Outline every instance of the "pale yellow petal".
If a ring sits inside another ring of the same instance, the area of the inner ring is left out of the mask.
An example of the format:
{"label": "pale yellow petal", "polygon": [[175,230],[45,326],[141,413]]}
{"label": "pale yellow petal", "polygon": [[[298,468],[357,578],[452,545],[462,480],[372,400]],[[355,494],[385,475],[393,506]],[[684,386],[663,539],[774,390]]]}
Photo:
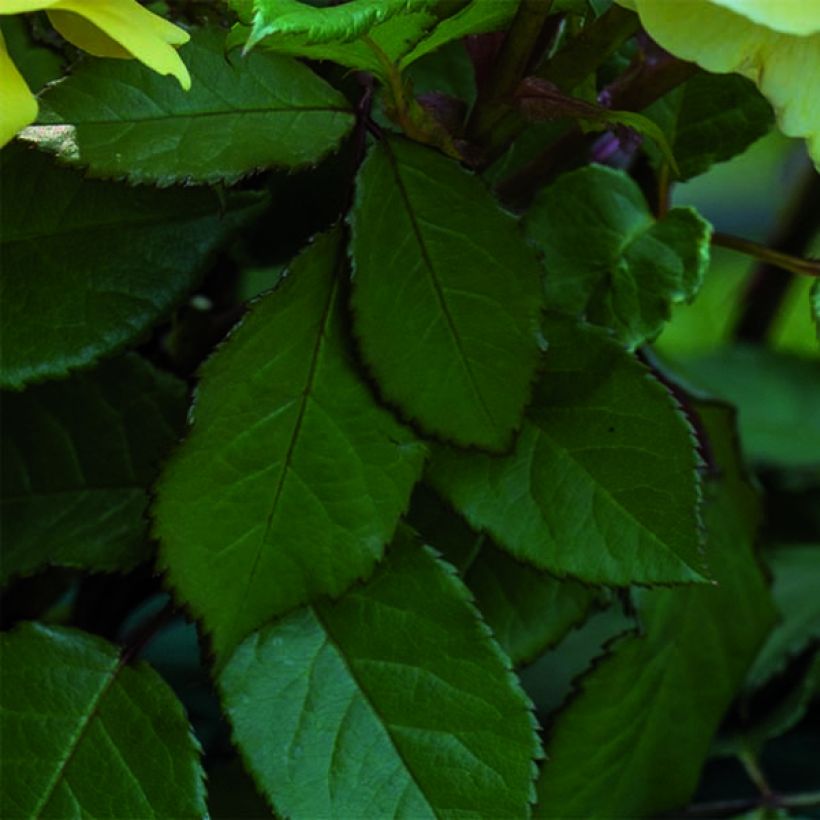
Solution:
{"label": "pale yellow petal", "polygon": [[76,13],[58,10],[49,10],[47,14],[52,25],[60,34],[65,39],[89,54],[99,57],[125,59],[133,59],[133,55],[122,46],[90,22]]}
{"label": "pale yellow petal", "polygon": [[778,32],[803,36],[820,32],[820,0],[712,0],[712,2],[728,9],[758,24]]}
{"label": "pale yellow petal", "polygon": [[[137,59],[156,72],[175,76],[184,89],[190,88],[190,77],[186,67],[173,46],[185,44],[190,36],[182,29],[147,10],[134,0],[59,0],[51,6],[49,14],[58,30],[80,47],[100,56],[122,56],[110,41],[116,44],[126,53]],[[69,12],[79,15],[102,34],[90,32],[89,28],[65,21]],[[76,35],[79,39],[75,42],[71,35]]]}
{"label": "pale yellow petal", "polygon": [[46,9],[56,4],[60,0],[0,0],[0,15],[34,12]]}
{"label": "pale yellow petal", "polygon": [[8,54],[2,32],[0,32],[0,146],[6,145],[21,129],[30,124],[36,119],[38,110],[37,102]]}

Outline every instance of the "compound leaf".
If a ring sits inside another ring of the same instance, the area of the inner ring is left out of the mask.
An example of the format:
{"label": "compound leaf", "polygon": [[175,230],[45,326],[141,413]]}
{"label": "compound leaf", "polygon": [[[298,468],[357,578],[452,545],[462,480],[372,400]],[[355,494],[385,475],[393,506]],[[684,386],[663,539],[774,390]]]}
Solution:
{"label": "compound leaf", "polygon": [[389,541],[421,469],[426,450],[411,433],[375,403],[350,360],[338,283],[346,262],[339,230],[319,239],[297,259],[277,289],[260,299],[226,342],[203,367],[188,438],[169,463],[159,483],[155,508],[156,532],[161,541],[160,562],[170,581],[212,635],[217,656],[224,656],[249,633],[271,619],[322,594],[339,595],[352,582],[369,574]]}
{"label": "compound leaf", "polygon": [[250,191],[229,196],[227,202],[212,190],[130,188],[119,184],[87,180],[75,171],[58,167],[47,155],[12,144],[0,153],[0,180],[4,201],[15,203],[13,208],[3,208],[3,235],[0,241],[0,300],[4,306],[0,340],[3,350],[0,386],[18,389],[28,383],[59,377],[117,351],[143,334],[195,285],[210,254],[241,225],[257,215],[264,200]]}
{"label": "compound leaf", "polygon": [[533,251],[521,240],[515,220],[500,209],[480,180],[434,150],[400,139],[389,139],[373,148],[360,171],[352,222],[353,293],[354,325],[365,361],[374,374],[384,397],[429,433],[463,444],[500,451],[509,445],[522,416],[539,357],[538,321],[540,308],[539,266]]}
{"label": "compound leaf", "polygon": [[191,732],[182,706],[162,678],[144,662],[127,665],[116,647],[97,637],[71,629],[26,623],[0,637],[2,660],[2,713],[3,759],[0,801],[3,817],[198,818],[206,816],[204,779],[198,745]]}
{"label": "compound leaf", "polygon": [[427,473],[428,481],[478,529],[486,530],[500,546],[517,558],[560,576],[570,575],[589,582],[617,585],[703,581],[704,569],[700,543],[698,458],[688,423],[666,389],[651,377],[647,369],[600,331],[577,327],[567,320],[553,320],[547,326],[548,348],[545,371],[512,454],[501,458],[437,446]]}
{"label": "compound leaf", "polygon": [[508,664],[469,602],[469,595],[450,567],[408,536],[402,533],[375,574],[365,585],[353,587],[338,600],[317,602],[252,635],[238,649],[220,677],[219,686],[240,749],[251,772],[278,812],[293,819],[323,817],[527,817],[532,791],[533,761],[540,751],[530,707]]}
{"label": "compound leaf", "polygon": [[54,153],[67,164],[89,168],[92,175],[166,184],[180,181],[207,183],[234,180],[257,169],[275,166],[291,168],[314,164],[335,148],[354,123],[346,98],[302,64],[283,56],[259,52],[243,58],[236,52],[226,56],[224,32],[204,28],[181,51],[192,78],[191,91],[183,91],[174,80],[158,75],[135,61],[90,61],[80,65],[69,77],[51,87],[42,98],[38,124],[25,130],[23,137]]}
{"label": "compound leaf", "polygon": [[151,556],[144,514],[148,505],[148,489],[159,471],[159,464],[183,429],[187,405],[185,385],[132,354],[66,380],[32,387],[22,393],[3,396],[1,517],[4,546],[0,582],[5,583],[11,575],[27,574],[49,565],[99,570],[126,569]]}
{"label": "compound leaf", "polygon": [[675,208],[658,221],[652,215],[637,184],[625,173],[600,166],[592,166],[564,175],[539,194],[525,222],[528,233],[544,252],[546,269],[545,286],[547,308],[585,319],[591,323],[612,329],[630,350],[658,334],[671,315],[672,304],[690,301],[698,291],[708,263],[711,228],[692,208]]}
{"label": "compound leaf", "polygon": [[[580,690],[557,719],[548,749],[549,758],[538,785],[539,817],[636,817],[659,814],[685,805],[694,790],[713,735],[744,678],[746,671],[774,620],[774,610],[765,579],[755,559],[754,540],[758,518],[756,495],[740,476],[737,458],[732,464],[720,461],[728,477],[709,485],[705,511],[709,563],[717,584],[674,589],[641,591],[636,602],[645,634],[623,639],[582,679]],[[727,440],[731,434],[724,412],[718,411],[719,426],[704,417],[711,433]]]}

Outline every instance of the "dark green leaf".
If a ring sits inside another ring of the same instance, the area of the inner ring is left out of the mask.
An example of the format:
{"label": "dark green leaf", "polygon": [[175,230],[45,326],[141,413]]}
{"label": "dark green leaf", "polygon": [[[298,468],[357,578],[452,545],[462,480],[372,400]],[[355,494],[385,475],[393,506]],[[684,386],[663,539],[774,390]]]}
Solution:
{"label": "dark green leaf", "polygon": [[527,217],[525,225],[530,236],[544,250],[546,269],[545,287],[548,307],[612,329],[630,349],[657,335],[671,315],[672,304],[690,301],[698,291],[708,261],[711,227],[691,208],[675,208],[659,221],[654,219],[638,186],[625,173],[600,166],[592,166],[564,175],[540,193]]}
{"label": "dark green leaf", "polygon": [[0,637],[2,656],[2,785],[0,801],[2,817],[200,818],[206,815],[205,792],[197,742],[192,735],[183,708],[165,682],[145,663],[125,665],[116,647],[99,638],[78,631],[28,623]]}
{"label": "dark green leaf", "polygon": [[700,543],[698,459],[688,423],[665,388],[651,377],[647,369],[601,332],[556,320],[546,326],[550,345],[545,370],[512,455],[500,458],[438,446],[428,471],[428,479],[476,528],[488,531],[499,544],[517,558],[561,576],[570,575],[594,583],[612,584],[689,582],[703,580],[704,566]]}
{"label": "dark green leaf", "polygon": [[250,637],[236,652],[218,681],[237,742],[252,773],[278,811],[293,819],[325,817],[526,817],[532,794],[533,760],[540,750],[529,705],[503,656],[469,602],[469,594],[449,567],[403,533],[388,553],[387,559],[368,583],[351,589],[336,602],[323,601],[296,612]]}
{"label": "dark green leaf", "polygon": [[519,562],[491,544],[484,544],[463,577],[475,597],[477,606],[504,650],[516,665],[529,662],[546,648],[559,642],[571,628],[582,622],[589,612],[597,594],[593,588],[569,581],[557,579],[529,565]]}
{"label": "dark green leaf", "polygon": [[352,219],[354,278],[352,299],[361,350],[386,399],[399,406],[404,414],[431,433],[459,443],[499,450],[509,445],[528,398],[538,359],[539,267],[534,254],[521,239],[515,220],[499,208],[480,180],[434,150],[397,138],[375,145],[361,169]]}
{"label": "dark green leaf", "polygon": [[775,675],[783,671],[791,660],[815,640],[820,642],[820,544],[782,546],[768,553],[768,561],[773,573],[772,591],[781,619],[769,636],[757,657],[746,681],[747,687],[751,689],[759,688]]}
{"label": "dark green leaf", "polygon": [[217,193],[210,190],[158,190],[85,180],[78,172],[57,167],[48,156],[11,144],[0,153],[0,181],[4,202],[14,202],[14,208],[4,208],[2,238],[0,242],[0,300],[3,306],[1,386],[19,388],[31,382],[58,377],[113,353],[143,334],[194,286],[210,253],[243,223],[259,213],[260,196],[249,193],[237,194],[221,205]]}
{"label": "dark green leaf", "polygon": [[4,16],[0,17],[0,35],[4,38],[9,55],[31,89],[36,92],[48,82],[61,77],[63,60],[55,51],[35,43],[29,32],[25,18],[21,15],[17,16]]}
{"label": "dark green leaf", "polygon": [[701,358],[684,361],[675,366],[697,385],[736,405],[739,410],[739,424],[744,450],[755,460],[797,467],[820,466],[820,362],[815,359],[777,352],[761,346],[736,346],[721,349]]}
{"label": "dark green leaf", "polygon": [[[582,681],[581,690],[557,719],[548,751],[550,757],[538,785],[540,817],[635,817],[658,814],[684,805],[694,790],[712,737],[775,617],[766,582],[755,558],[753,546],[758,517],[755,492],[742,480],[737,456],[731,463],[721,462],[727,478],[709,485],[705,512],[709,563],[718,584],[668,590],[641,591],[636,602],[645,633],[616,643],[610,656],[598,663]],[[708,419],[709,430],[718,452],[733,435],[728,420],[721,414],[719,427]]]}
{"label": "dark green leaf", "polygon": [[90,61],[79,66],[69,77],[52,87],[42,98],[38,125],[25,130],[23,137],[56,154],[65,163],[89,168],[92,175],[166,184],[179,181],[212,182],[235,179],[257,169],[275,166],[292,168],[312,164],[336,148],[353,123],[353,115],[345,98],[302,64],[285,57],[261,52],[242,57],[236,52],[225,56],[224,32],[208,29],[199,31],[181,52],[192,78],[192,89],[186,92],[171,78],[160,76],[135,61]]}
{"label": "dark green leaf", "polygon": [[3,535],[3,557],[0,580],[4,584],[11,575],[27,574],[49,565],[101,570],[125,569],[151,556],[144,514],[148,504],[147,490],[159,471],[159,464],[183,429],[187,404],[185,386],[172,377],[158,371],[134,354],[61,382],[32,387],[22,393],[3,396],[1,524]]}
{"label": "dark green leaf", "polygon": [[[725,161],[744,151],[753,143],[769,131],[774,122],[774,116],[770,105],[750,80],[735,74],[718,75],[700,72],[683,85],[664,96],[644,112],[662,128],[667,137],[679,168],[681,179],[688,179],[705,172],[715,163]],[[647,149],[657,161],[664,159],[653,145],[647,144]]]}
{"label": "dark green leaf", "polygon": [[156,532],[162,543],[160,561],[172,584],[213,637],[213,647],[222,658],[248,634],[274,617],[324,594],[337,595],[373,569],[406,506],[426,451],[413,435],[376,404],[350,362],[338,281],[345,272],[345,258],[339,230],[316,241],[295,263],[278,288],[260,299],[229,339],[203,367],[189,436],[167,467],[157,489]]}

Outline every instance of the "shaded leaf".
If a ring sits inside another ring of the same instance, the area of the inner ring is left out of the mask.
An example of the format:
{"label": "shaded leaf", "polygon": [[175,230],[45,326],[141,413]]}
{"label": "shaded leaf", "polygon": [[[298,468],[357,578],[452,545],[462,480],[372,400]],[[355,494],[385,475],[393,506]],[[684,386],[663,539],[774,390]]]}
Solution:
{"label": "shaded leaf", "polygon": [[739,427],[744,449],[754,460],[797,467],[820,466],[820,363],[815,359],[778,352],[762,346],[739,346],[721,348],[708,355],[676,363],[675,367],[695,384],[736,405],[739,410]]}
{"label": "shaded leaf", "polygon": [[545,286],[548,307],[612,329],[630,349],[656,336],[670,317],[673,304],[692,300],[699,288],[708,263],[711,227],[691,208],[675,208],[659,221],[654,219],[637,185],[625,173],[600,166],[591,166],[562,176],[539,194],[525,221],[528,234],[544,252],[546,269]]}
{"label": "shaded leaf", "polygon": [[184,425],[187,402],[185,385],[152,367],[134,354],[60,382],[32,387],[22,393],[3,396],[1,522],[4,543],[0,582],[5,583],[11,575],[28,574],[49,565],[98,570],[126,569],[151,556],[145,513],[148,503],[148,488],[158,473],[160,461],[176,441]]}
{"label": "shaded leaf", "polygon": [[236,740],[251,772],[278,811],[291,818],[340,817],[524,817],[532,795],[533,760],[540,752],[529,704],[504,658],[469,602],[468,593],[449,567],[403,533],[369,583],[353,588],[337,601],[321,601],[257,632],[239,647],[218,681]]}
{"label": "shaded leaf", "polygon": [[[695,76],[663,97],[645,110],[644,114],[658,124],[666,134],[678,165],[680,178],[685,180],[703,173],[715,163],[725,161],[742,152],[771,129],[774,119],[772,108],[750,80],[735,74],[712,74],[699,71]],[[647,145],[647,150],[659,162],[662,158],[655,146]]]}
{"label": "shaded leaf", "polygon": [[[758,515],[756,495],[743,478],[738,455],[720,461],[726,476],[723,481],[710,483],[705,511],[709,563],[718,584],[666,590],[641,590],[636,603],[645,634],[620,640],[582,681],[579,693],[557,718],[548,748],[549,759],[538,785],[538,816],[631,817],[654,815],[683,806],[694,791],[713,735],[774,620],[774,608],[753,550]],[[730,416],[719,408],[703,418],[721,456],[728,448],[732,433]]]}
{"label": "shaded leaf", "polygon": [[159,190],[86,180],[77,172],[55,166],[51,157],[11,144],[0,153],[0,180],[4,201],[15,202],[15,208],[4,208],[2,238],[0,242],[0,299],[3,305],[3,321],[0,336],[3,352],[0,386],[18,388],[28,383],[63,376],[75,368],[84,367],[134,341],[170,310],[196,283],[210,254],[241,225],[257,215],[264,200],[254,193],[238,193],[221,200],[214,190]]}
{"label": "shaded leaf", "polygon": [[116,647],[95,636],[74,630],[26,623],[0,638],[2,657],[2,717],[3,756],[1,802],[3,817],[98,817],[102,818],[145,817],[201,818],[206,814],[205,792],[198,745],[191,732],[183,708],[167,684],[145,663],[125,665]]}
{"label": "shaded leaf", "polygon": [[353,292],[354,324],[362,352],[386,399],[428,432],[460,443],[498,450],[508,446],[520,421],[538,360],[539,268],[535,255],[521,239],[514,219],[499,208],[479,179],[435,151],[397,138],[375,145],[360,171],[352,223]]}
{"label": "shaded leaf", "polygon": [[10,57],[30,88],[34,91],[41,89],[46,83],[59,78],[62,72],[63,60],[58,53],[35,42],[30,33],[24,17],[3,15],[0,21],[0,33],[4,39]]}
{"label": "shaded leaf", "polygon": [[820,641],[820,548],[820,544],[781,546],[767,554],[767,559],[773,573],[772,594],[782,619],[772,631],[757,657],[745,683],[749,689],[760,688],[775,675],[783,671],[789,662],[814,641]]}
{"label": "shaded leaf", "polygon": [[89,168],[92,175],[166,184],[179,181],[211,182],[233,180],[258,169],[274,166],[294,168],[315,163],[336,148],[355,120],[346,98],[303,65],[285,57],[259,52],[243,58],[237,53],[224,55],[224,32],[212,28],[198,31],[181,52],[192,78],[191,91],[184,91],[173,79],[158,75],[136,61],[88,61],[42,96],[38,124],[25,130],[22,137],[55,154],[65,163]]}
{"label": "shaded leaf", "polygon": [[813,284],[810,293],[810,304],[811,314],[815,323],[817,331],[817,337],[820,341],[820,279]]}
{"label": "shaded leaf", "polygon": [[646,368],[599,331],[556,319],[547,325],[549,344],[545,369],[512,454],[501,458],[437,446],[426,479],[478,529],[486,530],[500,546],[519,559],[561,576],[571,575],[589,582],[617,585],[703,581],[704,573],[698,510],[699,496],[698,459],[689,425],[667,390],[652,378]]}
{"label": "shaded leaf", "polygon": [[157,487],[155,530],[161,541],[160,564],[168,573],[169,581],[212,636],[217,656],[224,659],[240,640],[272,618],[324,594],[337,595],[373,569],[408,502],[426,451],[414,436],[377,405],[356,372],[349,355],[338,281],[344,270],[344,251],[338,230],[319,239],[298,258],[277,289],[258,300],[227,341],[203,366],[188,438],[169,463]]}

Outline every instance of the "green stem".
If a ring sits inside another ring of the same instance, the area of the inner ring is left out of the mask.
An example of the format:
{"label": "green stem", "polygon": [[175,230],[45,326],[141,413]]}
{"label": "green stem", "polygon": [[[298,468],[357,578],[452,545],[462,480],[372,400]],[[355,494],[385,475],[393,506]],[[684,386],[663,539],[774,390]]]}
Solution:
{"label": "green stem", "polygon": [[820,791],[799,793],[789,795],[783,795],[778,798],[778,804],[786,808],[811,808],[820,806]]}
{"label": "green stem", "polygon": [[779,251],[775,250],[756,242],[731,235],[717,232],[712,236],[712,244],[721,247],[728,248],[747,255],[774,266],[793,273],[813,277],[820,277],[820,261],[801,258]]}
{"label": "green stem", "polygon": [[507,33],[499,53],[494,71],[486,88],[482,90],[482,97],[476,104],[471,114],[467,129],[474,141],[480,142],[505,112],[505,99],[512,95],[531,64],[534,51],[544,24],[551,11],[553,0],[521,0],[516,14]]}
{"label": "green stem", "polygon": [[738,755],[738,757],[751,781],[753,782],[763,798],[768,801],[772,799],[773,792],[760,766],[756,755],[751,748],[745,745]]}

